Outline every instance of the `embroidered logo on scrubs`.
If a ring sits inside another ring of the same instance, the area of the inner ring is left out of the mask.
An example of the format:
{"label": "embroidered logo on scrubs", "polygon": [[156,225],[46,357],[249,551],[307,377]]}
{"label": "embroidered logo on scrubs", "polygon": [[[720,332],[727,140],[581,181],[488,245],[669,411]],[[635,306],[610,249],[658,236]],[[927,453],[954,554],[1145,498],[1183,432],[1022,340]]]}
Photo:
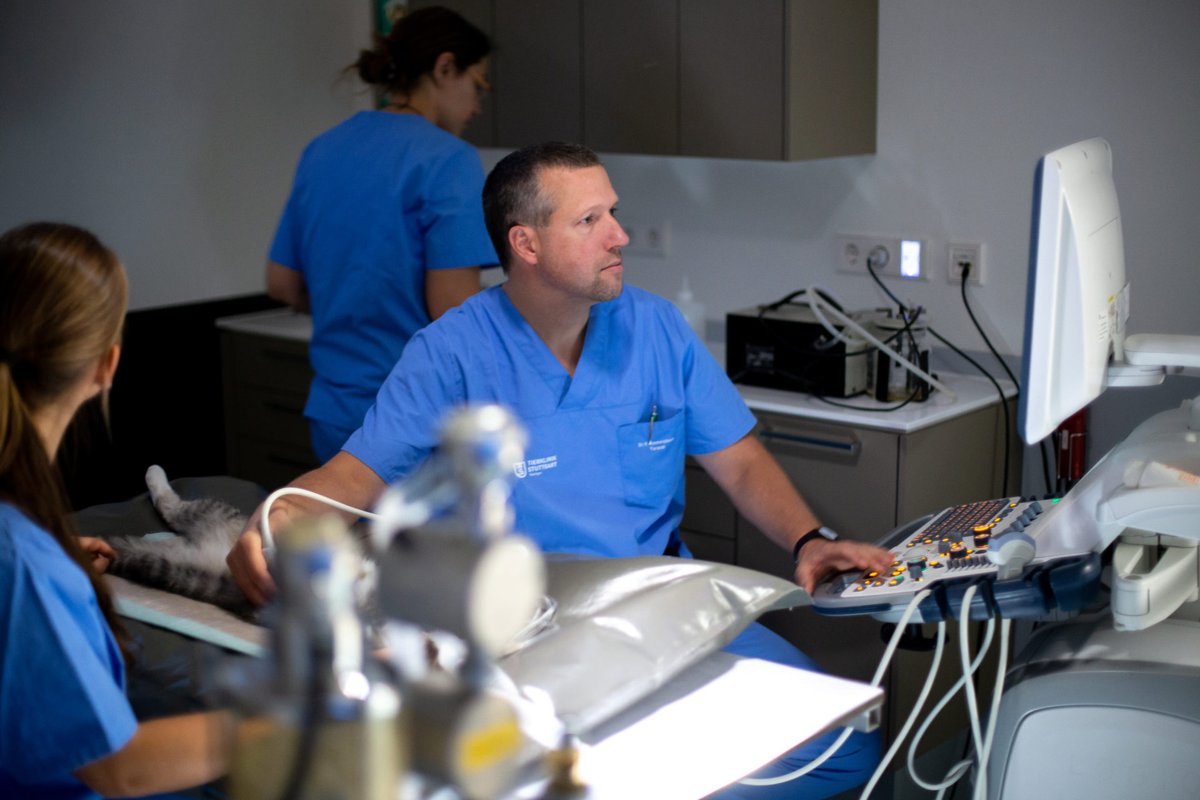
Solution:
{"label": "embroidered logo on scrubs", "polygon": [[664,449],[675,440],[675,437],[670,437],[668,438],[638,442],[638,447],[640,448],[649,447],[652,452],[658,452]]}
{"label": "embroidered logo on scrubs", "polygon": [[513,470],[516,477],[522,479],[528,476],[536,476],[543,472],[557,467],[557,455],[549,456],[513,463]]}

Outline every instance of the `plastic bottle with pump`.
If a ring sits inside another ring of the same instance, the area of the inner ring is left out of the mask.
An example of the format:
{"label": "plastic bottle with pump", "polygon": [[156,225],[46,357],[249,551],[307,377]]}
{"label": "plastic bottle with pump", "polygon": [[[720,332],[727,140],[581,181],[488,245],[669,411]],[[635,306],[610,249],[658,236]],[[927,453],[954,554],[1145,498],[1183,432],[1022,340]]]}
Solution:
{"label": "plastic bottle with pump", "polygon": [[704,304],[696,300],[689,283],[686,274],[683,279],[682,286],[675,299],[675,303],[692,329],[701,340],[705,341],[705,330],[706,320]]}

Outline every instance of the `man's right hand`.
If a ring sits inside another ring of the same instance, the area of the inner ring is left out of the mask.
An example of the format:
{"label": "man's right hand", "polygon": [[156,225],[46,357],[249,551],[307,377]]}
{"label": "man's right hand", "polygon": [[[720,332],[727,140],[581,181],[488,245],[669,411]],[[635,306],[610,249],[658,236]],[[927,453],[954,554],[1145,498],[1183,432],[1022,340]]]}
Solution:
{"label": "man's right hand", "polygon": [[276,586],[270,574],[262,544],[262,537],[256,525],[244,531],[227,556],[226,561],[230,569],[233,579],[249,600],[257,606],[264,606],[276,594]]}
{"label": "man's right hand", "polygon": [[[308,490],[360,509],[368,509],[376,502],[387,486],[375,472],[349,453],[342,451],[322,466],[298,478],[289,485]],[[250,518],[244,530],[226,559],[234,581],[252,603],[262,606],[273,598],[277,590],[269,571],[260,531],[262,506]],[[284,534],[288,526],[299,518],[315,513],[329,513],[329,507],[314,500],[288,496],[282,497],[271,505],[270,530],[274,538]],[[354,515],[336,511],[350,521]]]}

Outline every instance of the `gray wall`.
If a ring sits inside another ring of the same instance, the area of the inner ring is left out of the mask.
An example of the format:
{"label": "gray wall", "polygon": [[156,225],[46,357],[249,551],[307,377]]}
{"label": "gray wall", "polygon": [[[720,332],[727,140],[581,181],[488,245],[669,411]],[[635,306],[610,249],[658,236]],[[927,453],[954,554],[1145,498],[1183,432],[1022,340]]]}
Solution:
{"label": "gray wall", "polygon": [[[1021,353],[1033,167],[1042,152],[1097,134],[1113,143],[1132,293],[1131,331],[1200,332],[1193,306],[1200,293],[1200,276],[1186,248],[1200,202],[1200,51],[1195,46],[1200,7],[1194,0],[1005,0],[880,0],[878,154],[793,164],[607,155],[626,221],[669,224],[671,246],[665,258],[627,257],[630,281],[672,297],[685,274],[714,322],[727,312],[818,283],[856,309],[882,302],[870,280],[833,271],[833,236],[842,232],[923,237],[932,280],[903,286],[902,296],[930,308],[934,326],[966,350],[985,349],[946,278],[944,247],[950,239],[985,243],[986,285],[972,290],[973,306],[996,346],[1007,355]],[[95,228],[122,254],[131,274],[134,307],[169,305],[260,290],[263,258],[302,143],[365,101],[338,73],[369,36],[369,4],[331,0],[253,2],[5,0],[0,15],[0,228],[37,216],[69,219]],[[1102,452],[1148,410],[1200,390],[1192,379],[1176,379],[1163,390],[1107,397],[1096,407],[1092,442]],[[504,153],[483,151],[488,167]]]}
{"label": "gray wall", "polygon": [[65,220],[92,228],[122,256],[131,277],[131,307],[138,309],[261,291],[266,250],[302,145],[316,133],[340,120],[364,100],[355,81],[340,79],[339,72],[369,40],[368,4],[333,0],[173,1],[131,0],[5,0],[0,5],[0,230],[38,217]]}

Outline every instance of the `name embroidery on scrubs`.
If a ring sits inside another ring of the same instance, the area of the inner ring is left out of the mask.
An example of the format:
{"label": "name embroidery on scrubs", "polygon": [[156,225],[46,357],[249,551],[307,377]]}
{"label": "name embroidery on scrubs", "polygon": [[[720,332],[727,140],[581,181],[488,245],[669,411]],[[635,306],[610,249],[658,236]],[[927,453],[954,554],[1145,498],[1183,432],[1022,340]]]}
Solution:
{"label": "name embroidery on scrubs", "polygon": [[515,476],[522,479],[528,476],[536,476],[543,472],[557,467],[557,454],[548,456],[514,463],[513,468]]}
{"label": "name embroidery on scrubs", "polygon": [[640,448],[649,447],[654,453],[663,450],[666,446],[674,441],[676,437],[670,437],[664,439],[652,440],[644,442],[638,442],[637,446]]}

